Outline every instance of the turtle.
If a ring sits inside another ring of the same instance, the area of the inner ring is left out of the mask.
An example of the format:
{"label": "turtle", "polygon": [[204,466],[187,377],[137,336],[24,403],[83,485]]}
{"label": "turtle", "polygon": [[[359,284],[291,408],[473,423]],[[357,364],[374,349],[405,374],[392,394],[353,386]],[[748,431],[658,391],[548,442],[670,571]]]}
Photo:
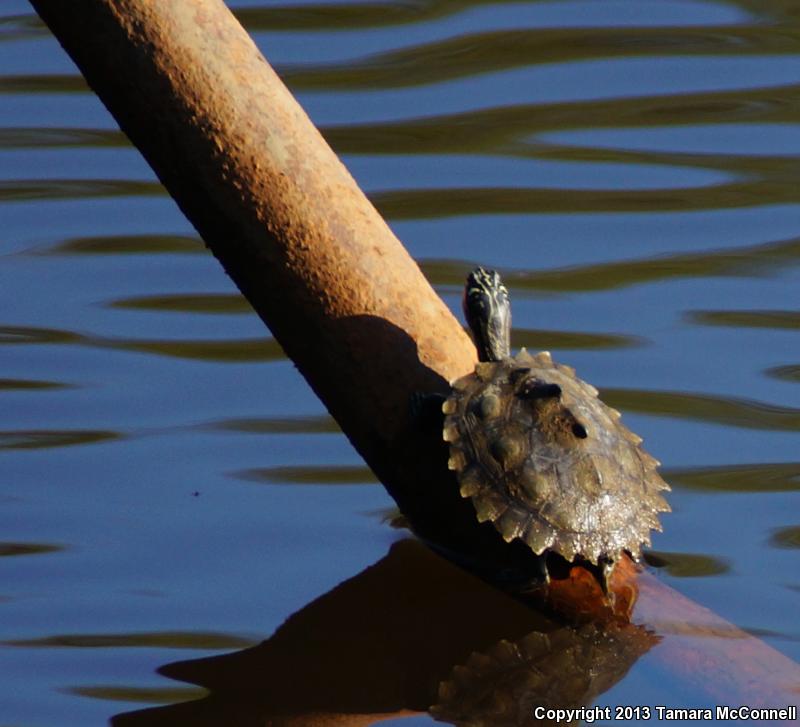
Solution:
{"label": "turtle", "polygon": [[623,552],[640,561],[642,544],[650,545],[650,531],[661,530],[658,513],[671,511],[661,492],[671,489],[656,471],[660,463],[640,447],[642,439],[621,424],[619,412],[600,401],[597,389],[577,377],[573,368],[555,362],[547,350],[531,356],[524,348],[512,357],[510,344],[511,310],[508,292],[497,271],[477,267],[467,277],[463,300],[464,315],[475,342],[479,360],[473,372],[451,383],[451,392],[441,403],[444,439],[449,445],[449,468],[455,471],[461,496],[472,500],[479,522],[490,521],[507,543],[519,538],[540,558],[541,576],[549,582],[548,555],[554,553],[568,562],[587,563],[607,595],[609,576]]}

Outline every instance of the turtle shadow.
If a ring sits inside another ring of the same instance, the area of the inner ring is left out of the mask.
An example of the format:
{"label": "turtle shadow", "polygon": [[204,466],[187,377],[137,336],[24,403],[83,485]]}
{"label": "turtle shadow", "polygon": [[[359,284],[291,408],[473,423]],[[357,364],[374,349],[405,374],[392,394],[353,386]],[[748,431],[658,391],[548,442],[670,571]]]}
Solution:
{"label": "turtle shadow", "polygon": [[[199,700],[121,714],[111,719],[114,726],[153,727],[178,724],[207,725],[372,724],[375,720],[430,710],[439,719],[469,724],[545,724],[532,718],[533,705],[560,707],[585,705],[622,678],[638,657],[657,641],[647,630],[630,624],[574,629],[560,625],[524,603],[488,585],[436,555],[417,540],[398,541],[383,559],[296,612],[267,640],[254,647],[223,655],[168,664],[158,670],[161,675],[207,688],[209,695]],[[503,713],[497,705],[511,706]]]}

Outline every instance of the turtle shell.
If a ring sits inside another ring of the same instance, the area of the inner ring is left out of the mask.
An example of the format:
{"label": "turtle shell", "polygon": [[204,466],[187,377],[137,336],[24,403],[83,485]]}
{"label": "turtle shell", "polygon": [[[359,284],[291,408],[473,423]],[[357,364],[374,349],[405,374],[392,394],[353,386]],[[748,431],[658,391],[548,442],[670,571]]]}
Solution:
{"label": "turtle shell", "polygon": [[471,498],[480,521],[491,521],[507,542],[519,537],[538,555],[549,549],[572,561],[577,555],[597,565],[601,557],[613,561],[624,550],[639,558],[641,545],[650,543],[650,529],[661,529],[657,513],[671,509],[660,493],[670,488],[655,470],[660,463],[639,447],[641,439],[620,423],[620,413],[599,401],[595,388],[578,378],[572,368],[554,363],[548,351],[532,356],[523,349],[515,358],[477,364],[474,372],[456,381],[443,409],[445,415],[444,438],[450,445],[449,467],[456,471],[462,497]]}

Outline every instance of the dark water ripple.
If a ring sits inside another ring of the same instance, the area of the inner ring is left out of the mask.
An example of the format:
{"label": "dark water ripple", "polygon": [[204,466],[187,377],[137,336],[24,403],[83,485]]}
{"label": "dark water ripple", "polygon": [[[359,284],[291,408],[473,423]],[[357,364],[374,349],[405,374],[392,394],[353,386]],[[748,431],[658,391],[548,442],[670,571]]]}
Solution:
{"label": "dark water ripple", "polygon": [[27,94],[49,94],[68,93],[73,94],[78,93],[89,94],[90,90],[83,77],[79,74],[39,74],[5,75],[0,76],[0,93]]}
{"label": "dark water ripple", "polygon": [[62,382],[58,382],[42,380],[16,379],[0,379],[0,391],[17,390],[31,391],[44,390],[49,390],[71,388],[73,385]]}
{"label": "dark water ripple", "polygon": [[788,526],[775,531],[770,539],[770,543],[775,547],[789,549],[800,549],[800,526]]}
{"label": "dark water ripple", "polygon": [[16,149],[33,148],[37,149],[50,148],[54,149],[63,148],[78,148],[82,149],[97,148],[121,148],[130,147],[130,143],[121,131],[109,129],[55,128],[4,127],[0,129],[0,149]]}
{"label": "dark water ripple", "polygon": [[652,391],[628,389],[603,389],[601,393],[603,400],[613,407],[639,413],[678,418],[699,422],[706,422],[750,429],[780,431],[800,431],[800,409],[768,404],[748,399],[678,392]]}
{"label": "dark water ripple", "polygon": [[502,30],[478,33],[468,33],[451,38],[371,55],[360,59],[343,62],[280,67],[281,76],[294,90],[326,90],[382,89],[424,85],[528,66],[604,59],[645,57],[658,58],[696,56],[777,56],[798,54],[796,38],[781,27],[735,25],[731,26],[690,26],[675,28],[653,27],[592,27]]}
{"label": "dark water ripple", "polygon": [[0,450],[31,450],[91,444],[122,439],[123,435],[121,433],[109,430],[75,430],[10,430],[0,431]]}
{"label": "dark water ripple", "polygon": [[0,541],[0,557],[10,557],[53,553],[65,550],[67,548],[62,545],[38,543],[26,543],[4,542]]}
{"label": "dark water ripple", "polygon": [[687,319],[694,323],[705,325],[735,327],[749,327],[794,330],[800,330],[800,311],[770,310],[745,310],[721,311],[694,311],[687,313]]}
{"label": "dark water ripple", "polygon": [[327,414],[318,416],[274,417],[227,419],[201,425],[200,428],[221,431],[229,431],[250,434],[292,434],[296,433],[309,434],[334,434],[342,432],[333,418]]}
{"label": "dark water ripple", "polygon": [[390,220],[437,219],[459,216],[562,213],[682,212],[715,209],[737,209],[763,206],[766,192],[774,204],[796,204],[800,199],[800,171],[793,178],[768,183],[763,180],[751,180],[704,187],[688,187],[681,189],[627,190],[588,190],[539,187],[475,187],[378,191],[371,192],[368,196],[384,217]]}
{"label": "dark water ripple", "polygon": [[443,18],[475,7],[505,4],[508,0],[385,0],[377,2],[337,3],[303,3],[298,5],[288,4],[235,9],[234,13],[241,23],[251,32],[268,30],[272,31],[313,30],[349,30],[375,28],[395,25],[423,23]]}
{"label": "dark water ripple", "polygon": [[115,685],[96,685],[66,688],[60,691],[77,696],[114,702],[139,703],[157,705],[162,704],[166,705],[203,698],[208,694],[208,690],[198,687],[178,687],[174,686],[158,687],[130,687]]}
{"label": "dark water ripple", "polygon": [[221,363],[246,363],[275,361],[286,359],[285,354],[276,341],[270,338],[258,339],[189,341],[162,341],[158,340],[144,341],[108,341],[103,344],[114,349],[187,359]]}
{"label": "dark water ripple", "polygon": [[274,484],[354,485],[377,484],[378,482],[371,470],[364,466],[353,466],[331,465],[325,466],[309,465],[307,466],[280,466],[240,470],[229,474],[234,478],[247,481]]}
{"label": "dark water ripple", "polygon": [[704,554],[684,553],[650,550],[645,553],[645,559],[648,564],[657,568],[662,568],[673,577],[683,578],[692,577],[705,577],[721,575],[730,571],[730,563],[725,559]]}
{"label": "dark water ripple", "polygon": [[789,365],[770,368],[765,370],[765,374],[773,378],[794,383],[800,383],[800,364],[795,365]]}
{"label": "dark water ripple", "polygon": [[161,234],[163,235],[120,235],[97,237],[84,237],[68,238],[44,250],[36,251],[36,254],[51,255],[126,255],[130,254],[145,255],[170,254],[199,254],[205,251],[204,243],[198,238],[188,236]]}
{"label": "dark water ripple", "polygon": [[565,349],[615,349],[635,347],[645,345],[646,341],[639,337],[620,334],[575,332],[515,328],[512,334],[512,345],[516,348],[526,347],[532,350]]}
{"label": "dark water ripple", "polygon": [[[771,242],[757,245],[639,259],[634,259],[541,271],[533,270],[500,270],[507,285],[512,292],[538,291],[547,292],[582,292],[620,289],[628,286],[679,278],[740,277],[762,277],[771,273],[778,273],[800,262],[800,239],[795,238],[785,241]],[[427,277],[435,284],[460,289],[465,272],[481,262],[470,260],[428,260],[420,263]]]}
{"label": "dark water ripple", "polygon": [[662,473],[666,480],[673,486],[701,492],[758,493],[781,492],[800,492],[800,462],[787,462],[783,463],[760,463],[740,465],[727,465],[685,468],[665,468]]}
{"label": "dark water ripple", "polygon": [[146,181],[106,179],[57,179],[35,180],[22,180],[0,181],[0,202],[43,201],[54,200],[100,199],[121,197],[166,196],[166,192],[160,183]]}
{"label": "dark water ripple", "polygon": [[0,18],[0,42],[16,42],[41,37],[46,37],[48,32],[43,22],[39,19],[38,15],[32,14],[22,14],[18,15],[10,16]]}
{"label": "dark water ripple", "polygon": [[141,340],[88,336],[66,331],[34,327],[0,326],[0,345],[39,344],[60,344],[83,345],[95,348],[103,348],[219,363],[236,363],[265,362],[285,359],[285,355],[277,342],[270,338],[258,338],[223,340]]}
{"label": "dark water ripple", "polygon": [[[654,95],[643,94],[628,98],[598,99],[536,104],[522,104],[392,121],[323,127],[322,132],[339,153],[383,154],[392,153],[513,152],[530,155],[531,148],[525,141],[545,132],[613,128],[638,129],[718,123],[775,123],[796,124],[800,107],[800,83],[772,88],[757,88],[744,90]],[[687,160],[690,154],[676,155],[675,159]],[[722,157],[711,157],[719,164],[726,164]],[[731,150],[735,160],[737,150]]]}
{"label": "dark water ripple", "polygon": [[252,307],[241,294],[175,294],[171,295],[157,295],[141,296],[116,300],[108,304],[109,307],[126,309],[159,311],[166,312],[214,314],[248,314],[253,312]]}
{"label": "dark water ripple", "polygon": [[35,344],[75,344],[87,342],[85,337],[75,333],[54,329],[38,327],[14,326],[0,326],[0,345]]}
{"label": "dark water ripple", "polygon": [[106,648],[110,647],[220,650],[246,648],[253,645],[257,641],[231,634],[215,632],[173,631],[146,632],[103,634],[58,634],[40,638],[11,640],[1,642],[3,646],[47,648],[61,647],[76,648]]}

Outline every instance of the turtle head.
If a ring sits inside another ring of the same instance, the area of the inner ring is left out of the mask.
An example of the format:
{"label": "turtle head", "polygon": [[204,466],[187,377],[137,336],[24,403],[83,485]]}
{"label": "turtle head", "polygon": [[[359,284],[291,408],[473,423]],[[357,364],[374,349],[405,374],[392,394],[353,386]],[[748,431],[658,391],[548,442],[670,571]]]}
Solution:
{"label": "turtle head", "polygon": [[480,361],[500,361],[510,356],[510,339],[511,311],[508,292],[497,272],[479,267],[471,272],[467,278],[464,292],[463,303],[464,314],[474,338]]}

